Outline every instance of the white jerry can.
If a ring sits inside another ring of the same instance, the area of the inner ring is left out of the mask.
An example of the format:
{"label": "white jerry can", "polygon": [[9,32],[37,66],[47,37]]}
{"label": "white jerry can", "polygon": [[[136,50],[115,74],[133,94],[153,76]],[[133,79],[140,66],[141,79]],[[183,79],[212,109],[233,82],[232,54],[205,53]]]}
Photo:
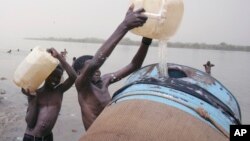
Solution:
{"label": "white jerry can", "polygon": [[144,14],[148,16],[148,19],[145,24],[141,27],[135,28],[130,31],[133,33],[142,36],[154,39],[164,40],[168,40],[170,37],[174,35],[178,28],[181,22],[183,16],[184,8],[183,0],[129,0],[135,5],[134,10],[138,9],[139,8],[144,8],[146,12]]}
{"label": "white jerry can", "polygon": [[20,87],[25,89],[25,90],[29,89],[30,93],[35,92],[35,91],[44,81],[53,71],[59,63],[60,62],[49,53],[43,48],[37,47],[33,49],[19,65],[15,71],[13,80],[16,85]]}

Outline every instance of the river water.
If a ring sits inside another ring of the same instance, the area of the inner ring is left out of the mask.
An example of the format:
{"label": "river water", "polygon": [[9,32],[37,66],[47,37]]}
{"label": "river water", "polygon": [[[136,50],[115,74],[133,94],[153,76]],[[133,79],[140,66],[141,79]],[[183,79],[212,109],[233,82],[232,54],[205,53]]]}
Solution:
{"label": "river water", "polygon": [[[20,94],[19,88],[16,87],[11,80],[15,68],[30,51],[30,49],[39,46],[47,48],[53,47],[62,52],[65,48],[68,52],[67,57],[67,61],[71,63],[73,57],[77,57],[83,55],[93,55],[101,45],[100,44],[78,43],[44,41],[27,40],[19,39],[17,40],[0,40],[0,63],[1,67],[0,72],[0,76],[3,80],[0,80],[0,88],[5,90],[6,94],[0,96],[0,141],[15,140],[20,140],[23,134],[25,127],[24,119],[27,102],[23,95]],[[250,52],[228,51],[194,49],[193,49],[168,48],[167,53],[167,59],[169,63],[174,63],[189,66],[204,71],[204,67],[203,66],[208,60],[215,65],[212,69],[212,76],[216,78],[219,81],[235,96],[239,103],[241,108],[243,124],[250,124],[250,87],[250,76],[248,74],[250,67]],[[62,118],[59,118],[54,129],[56,133],[61,135],[55,135],[55,140],[78,140],[83,131],[81,116],[78,103],[76,96],[76,92],[73,86],[66,95],[65,95],[61,112]],[[132,59],[138,48],[135,46],[130,46],[118,45],[101,69],[102,73],[103,74],[115,71],[128,64]],[[157,47],[150,47],[149,51],[143,64],[143,66],[158,62],[158,51]],[[112,94],[114,92],[118,89],[123,86],[125,79],[109,87]],[[6,52],[12,48],[12,53],[10,54]],[[65,130],[64,128],[70,128],[69,130]],[[13,140],[12,136],[16,136]],[[70,122],[64,122],[64,120],[68,121]]]}

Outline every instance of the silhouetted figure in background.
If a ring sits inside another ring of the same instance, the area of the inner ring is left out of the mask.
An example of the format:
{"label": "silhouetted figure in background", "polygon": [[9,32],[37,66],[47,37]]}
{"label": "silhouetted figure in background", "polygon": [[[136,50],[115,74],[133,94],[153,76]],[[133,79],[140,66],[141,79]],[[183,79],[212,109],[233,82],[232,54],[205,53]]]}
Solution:
{"label": "silhouetted figure in background", "polygon": [[7,53],[11,53],[12,50],[10,49],[11,50],[7,51]]}
{"label": "silhouetted figure in background", "polygon": [[215,64],[211,64],[210,61],[207,61],[207,63],[203,65],[205,68],[206,74],[207,72],[210,76],[211,74],[211,67],[215,66],[213,65]]}

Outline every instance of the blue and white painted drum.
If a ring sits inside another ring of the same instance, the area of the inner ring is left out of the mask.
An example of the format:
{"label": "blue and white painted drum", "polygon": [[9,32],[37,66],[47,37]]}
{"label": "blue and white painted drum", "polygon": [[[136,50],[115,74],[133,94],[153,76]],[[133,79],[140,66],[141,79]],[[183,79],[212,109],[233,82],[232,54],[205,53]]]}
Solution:
{"label": "blue and white painted drum", "polygon": [[168,64],[168,72],[169,76],[163,79],[159,77],[159,69],[157,64],[152,64],[141,69],[131,75],[127,80],[125,86],[116,92],[113,96],[112,101],[112,105],[118,103],[122,101],[132,100],[146,100],[153,101],[165,104],[179,109],[186,112],[199,119],[205,122],[210,126],[218,130],[224,134],[229,134],[229,129],[230,125],[241,124],[241,113],[239,105],[235,97],[217,80],[208,74],[196,69],[189,67],[181,65],[173,64]]}

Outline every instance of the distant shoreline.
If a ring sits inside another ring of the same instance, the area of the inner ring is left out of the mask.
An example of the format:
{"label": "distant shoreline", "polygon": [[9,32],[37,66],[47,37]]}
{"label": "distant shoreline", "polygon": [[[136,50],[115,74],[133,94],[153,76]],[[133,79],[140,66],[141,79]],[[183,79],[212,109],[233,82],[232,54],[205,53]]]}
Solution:
{"label": "distant shoreline", "polygon": [[[173,48],[178,48],[197,49],[202,49],[213,50],[217,50],[236,51],[243,51],[250,52],[250,46],[247,46],[231,45],[223,42],[219,44],[215,44],[197,43],[190,43],[172,42],[168,42],[167,45],[168,47]],[[25,38],[23,39],[29,40],[33,40],[50,41],[54,41],[67,42],[84,43],[88,43],[101,44],[105,41],[104,39],[96,38],[84,38],[80,39],[72,38],[61,38],[50,37],[46,38]],[[140,42],[141,41],[135,41],[128,38],[124,38],[118,43],[121,45],[130,45],[139,46]],[[151,46],[153,46],[157,47],[158,45],[158,43],[154,41]]]}

